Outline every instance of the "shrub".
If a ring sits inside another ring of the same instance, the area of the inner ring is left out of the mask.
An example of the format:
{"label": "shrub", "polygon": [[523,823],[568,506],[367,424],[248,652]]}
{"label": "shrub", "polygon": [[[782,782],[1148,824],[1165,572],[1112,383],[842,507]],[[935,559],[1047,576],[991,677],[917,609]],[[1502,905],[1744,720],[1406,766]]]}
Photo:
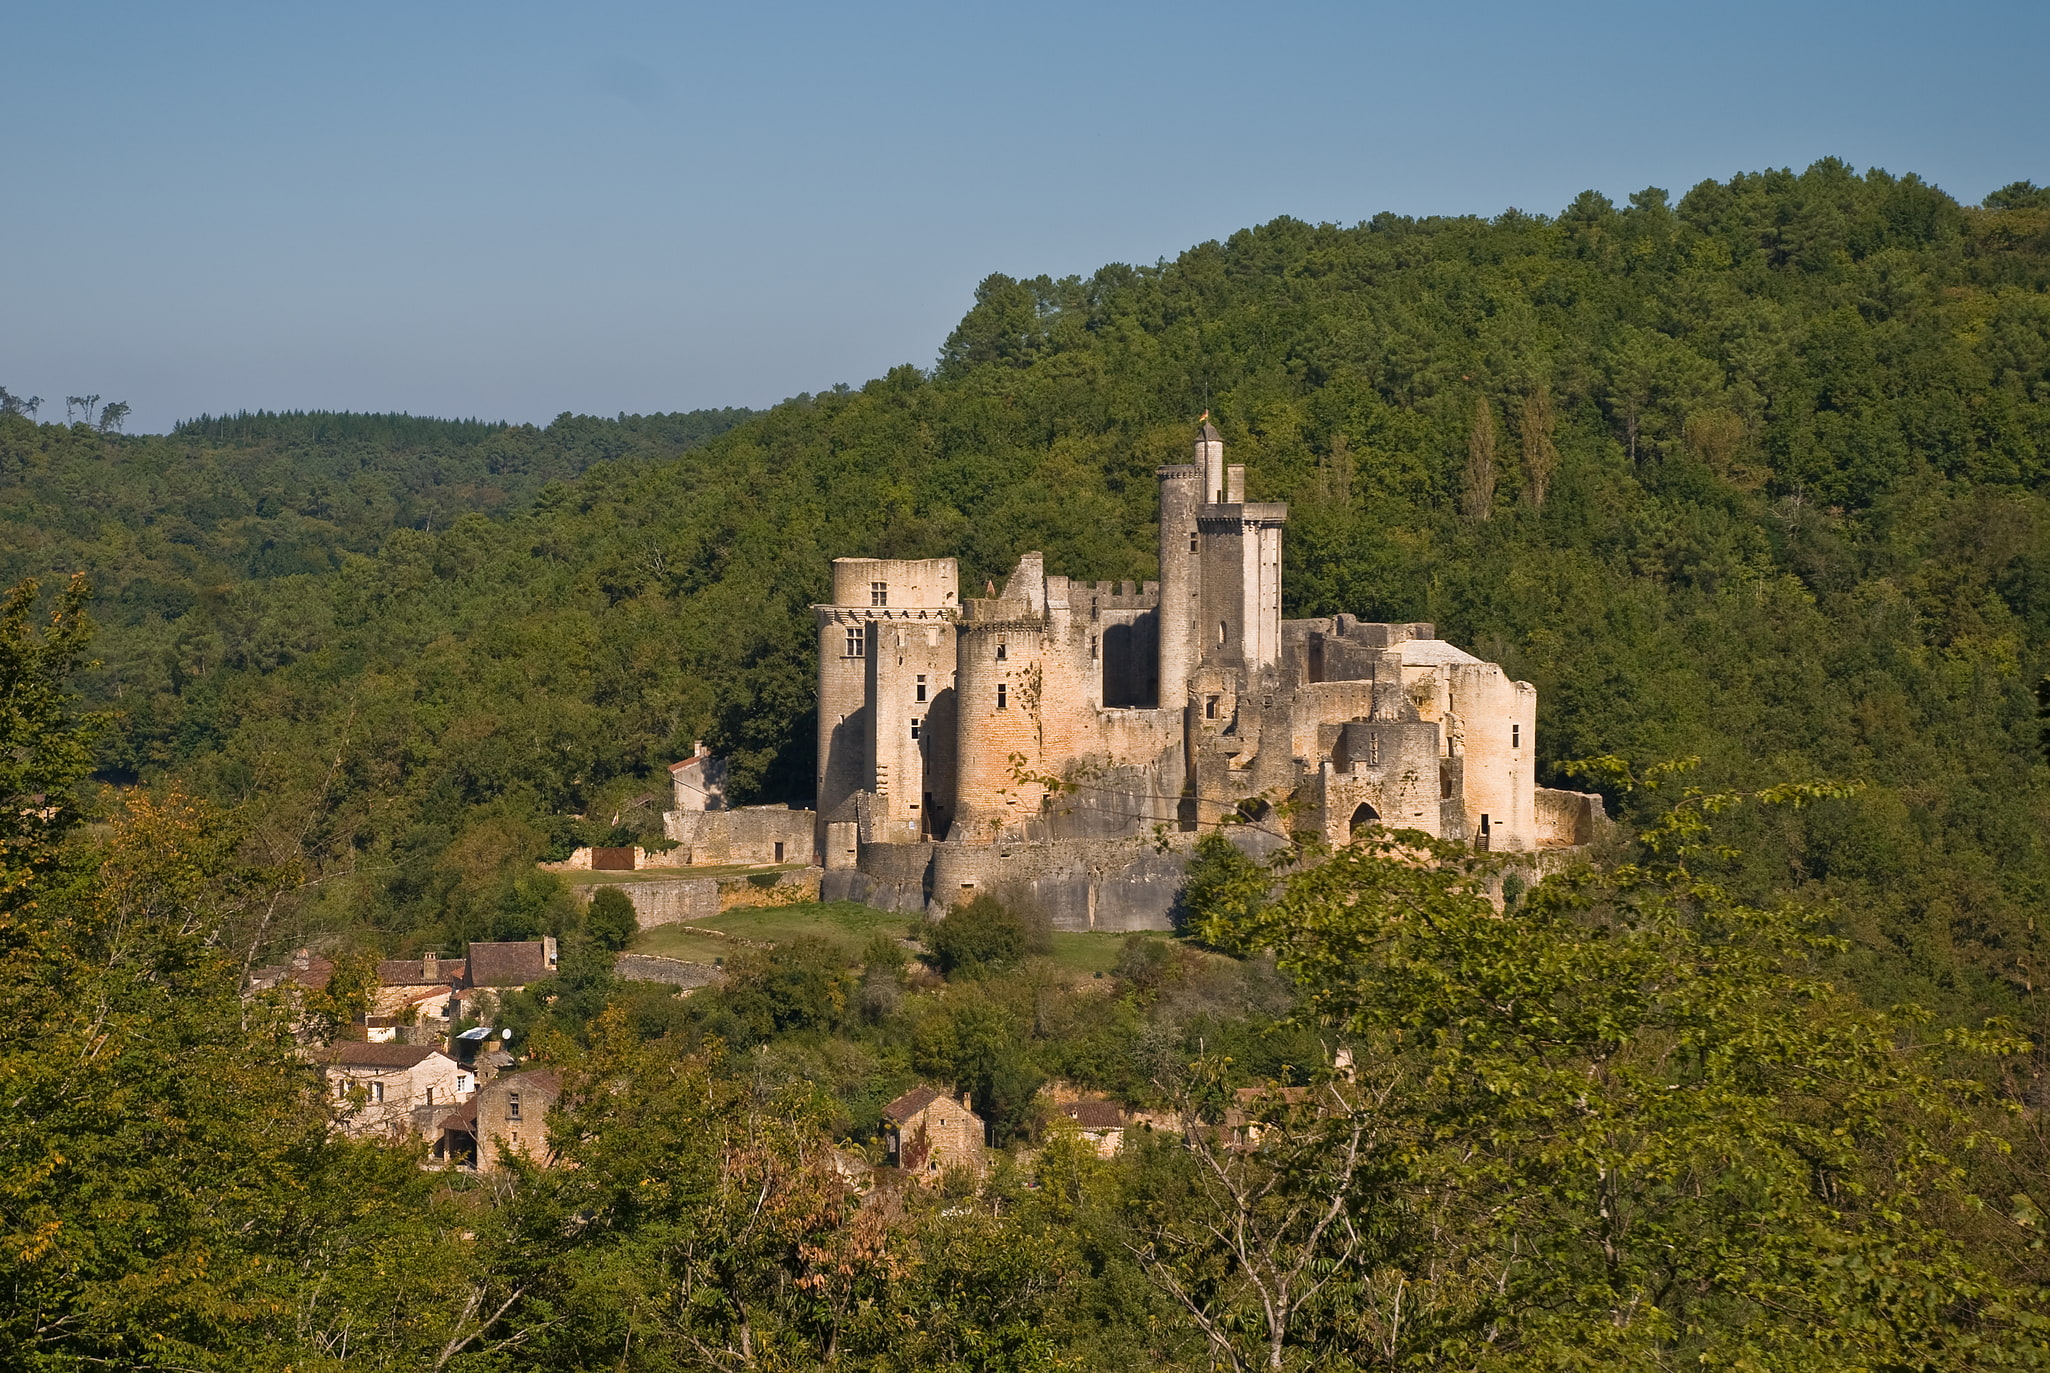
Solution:
{"label": "shrub", "polygon": [[1017,965],[1028,951],[1032,932],[1024,918],[985,894],[952,909],[943,920],[924,929],[922,939],[943,973],[950,977],[978,978]]}
{"label": "shrub", "polygon": [[604,949],[617,952],[627,947],[637,931],[637,918],[631,899],[622,891],[610,886],[602,887],[594,894],[585,914],[584,928],[590,939]]}

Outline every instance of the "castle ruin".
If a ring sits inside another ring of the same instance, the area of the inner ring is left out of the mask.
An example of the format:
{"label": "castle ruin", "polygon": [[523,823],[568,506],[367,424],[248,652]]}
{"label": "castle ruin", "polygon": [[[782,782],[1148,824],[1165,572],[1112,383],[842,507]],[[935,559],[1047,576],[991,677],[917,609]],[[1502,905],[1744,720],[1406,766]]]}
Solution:
{"label": "castle ruin", "polygon": [[1160,468],[1159,582],[1085,585],[1046,571],[1041,553],[1025,553],[999,593],[960,599],[956,560],[835,559],[831,603],[815,607],[819,640],[817,841],[826,894],[899,910],[943,909],[983,892],[1045,912],[1061,930],[1166,928],[1195,834],[1222,824],[1240,845],[1258,850],[1285,843],[1274,808],[1286,802],[1286,827],[1343,844],[1360,825],[1388,824],[1498,852],[1527,853],[1585,843],[1599,818],[1599,799],[1535,786],[1536,689],[1439,638],[1431,624],[1281,619],[1281,541],[1287,505],[1245,500],[1243,467],[1225,463],[1223,440],[1206,419],[1191,464]]}

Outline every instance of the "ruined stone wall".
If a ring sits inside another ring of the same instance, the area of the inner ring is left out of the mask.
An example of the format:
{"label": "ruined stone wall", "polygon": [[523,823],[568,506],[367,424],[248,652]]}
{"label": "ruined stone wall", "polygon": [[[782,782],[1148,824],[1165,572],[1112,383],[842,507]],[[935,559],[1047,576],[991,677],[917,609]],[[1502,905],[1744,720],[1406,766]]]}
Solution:
{"label": "ruined stone wall", "polygon": [[773,805],[734,810],[664,812],[664,832],[684,849],[671,851],[660,866],[793,863],[816,862],[814,811],[794,810]]}
{"label": "ruined stone wall", "polygon": [[1610,824],[1601,795],[1539,787],[1534,795],[1538,846],[1547,849],[1591,844]]}

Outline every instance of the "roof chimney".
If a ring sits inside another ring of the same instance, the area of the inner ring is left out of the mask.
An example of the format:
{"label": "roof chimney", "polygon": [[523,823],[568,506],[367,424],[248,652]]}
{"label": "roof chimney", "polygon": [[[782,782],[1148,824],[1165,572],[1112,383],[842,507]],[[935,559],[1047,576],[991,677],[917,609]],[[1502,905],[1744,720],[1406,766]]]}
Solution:
{"label": "roof chimney", "polygon": [[421,961],[423,979],[431,980],[436,976],[438,969],[438,953],[431,951],[423,954]]}

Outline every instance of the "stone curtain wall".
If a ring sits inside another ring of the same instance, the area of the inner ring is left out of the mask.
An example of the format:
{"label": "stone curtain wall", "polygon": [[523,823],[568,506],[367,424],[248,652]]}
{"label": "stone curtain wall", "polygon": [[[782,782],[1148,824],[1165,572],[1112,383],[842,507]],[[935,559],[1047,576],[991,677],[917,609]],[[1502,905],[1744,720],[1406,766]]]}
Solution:
{"label": "stone curtain wall", "polygon": [[725,910],[780,906],[819,901],[821,872],[813,867],[802,870],[726,878],[689,878],[603,884],[581,884],[575,890],[577,901],[587,905],[600,886],[610,886],[626,895],[634,905],[638,927],[645,929],[669,923],[710,918]]}

